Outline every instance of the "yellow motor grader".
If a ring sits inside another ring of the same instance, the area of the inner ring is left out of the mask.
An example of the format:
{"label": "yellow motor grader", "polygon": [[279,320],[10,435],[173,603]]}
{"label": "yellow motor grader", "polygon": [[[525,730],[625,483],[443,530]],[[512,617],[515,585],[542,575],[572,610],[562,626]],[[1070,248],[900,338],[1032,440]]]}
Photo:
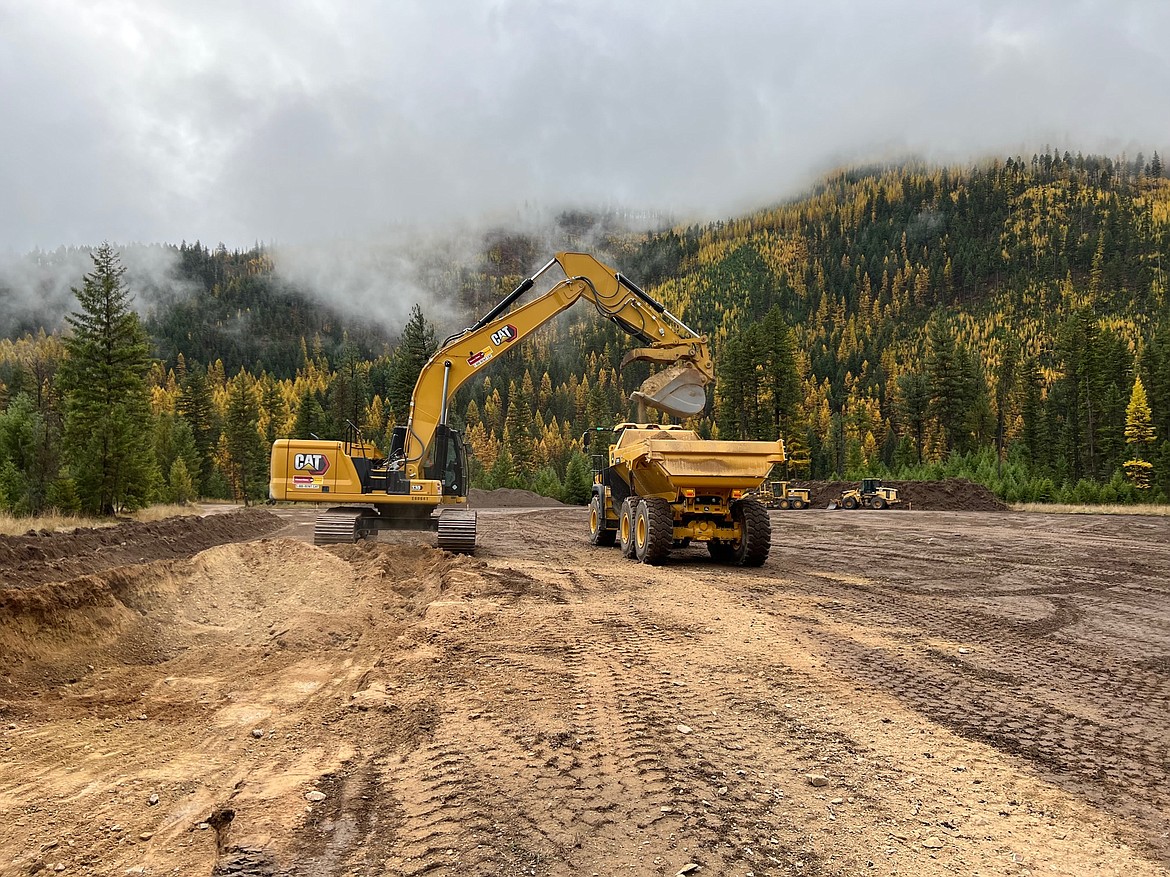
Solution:
{"label": "yellow motor grader", "polygon": [[752,495],[762,503],[766,508],[784,510],[800,510],[809,508],[811,501],[811,492],[809,488],[801,488],[793,487],[790,481],[769,481],[765,480]]}
{"label": "yellow motor grader", "polygon": [[[493,360],[582,299],[643,344],[623,357],[622,366],[641,360],[662,366],[632,396],[644,421],[647,406],[683,418],[698,414],[706,405],[706,386],[714,377],[714,366],[705,340],[627,278],[588,254],[562,252],[522,283],[474,325],[447,338],[423,368],[414,389],[407,423],[393,428],[388,454],[367,441],[351,426],[341,440],[279,439],[272,445],[269,494],[273,500],[308,502],[331,506],[318,516],[313,537],[316,544],[353,542],[384,529],[437,530],[439,548],[472,553],[476,545],[476,514],[468,508],[467,458],[462,436],[449,423],[449,404],[456,391]],[[607,486],[604,529],[617,525],[625,499],[653,500],[654,524],[644,513],[642,526],[648,535],[652,526],[655,547],[640,557],[654,563],[662,558],[663,500],[679,527],[671,527],[670,541],[688,536],[713,543],[712,554],[760,564],[767,553],[756,503],[738,497],[759,485],[773,460],[746,468],[741,462],[753,453],[733,442],[702,442],[691,433],[672,437],[677,446],[689,445],[686,456],[662,455],[650,437],[639,443],[640,454],[630,452],[637,432],[624,439],[616,466],[628,476],[616,504]],[[516,303],[554,265],[563,271],[565,278],[524,304]],[[753,451],[768,458],[783,453],[778,441]],[[633,531],[639,506],[631,504],[630,525]]]}

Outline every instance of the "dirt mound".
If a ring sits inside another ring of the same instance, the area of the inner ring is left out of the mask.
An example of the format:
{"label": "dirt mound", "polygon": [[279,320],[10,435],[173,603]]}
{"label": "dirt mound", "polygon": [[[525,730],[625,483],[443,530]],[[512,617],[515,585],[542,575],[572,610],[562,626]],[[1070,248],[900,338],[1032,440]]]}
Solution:
{"label": "dirt mound", "polygon": [[[948,479],[940,481],[884,481],[883,484],[897,488],[904,508],[925,511],[1006,511],[1007,507],[985,486],[963,479]],[[794,486],[808,486],[811,490],[811,504],[813,508],[825,508],[846,489],[858,486],[858,482],[836,481],[813,481],[806,484],[798,483]]]}
{"label": "dirt mound", "polygon": [[565,505],[554,499],[540,495],[528,490],[505,488],[488,491],[472,488],[469,494],[469,500],[472,508],[505,508],[528,507],[557,507]]}
{"label": "dirt mound", "polygon": [[281,519],[261,509],[242,509],[234,512],[203,517],[184,516],[146,523],[133,522],[105,528],[81,528],[69,533],[42,532],[10,537],[0,537],[0,579],[7,588],[25,587],[36,584],[67,580],[113,567],[188,556],[220,544],[259,537],[282,526]]}

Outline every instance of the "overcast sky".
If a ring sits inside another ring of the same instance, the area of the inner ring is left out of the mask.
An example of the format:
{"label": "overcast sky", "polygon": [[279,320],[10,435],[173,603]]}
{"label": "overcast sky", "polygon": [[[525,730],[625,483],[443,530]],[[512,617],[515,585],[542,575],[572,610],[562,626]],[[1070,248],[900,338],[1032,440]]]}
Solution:
{"label": "overcast sky", "polygon": [[1054,147],[1113,153],[1160,150],[1170,142],[1170,3],[1159,0],[961,0],[811,0],[807,2],[471,0],[249,0],[0,0],[0,252],[101,242],[301,243],[378,237],[404,228],[574,206],[613,206],[662,211],[687,219],[720,218],[797,194],[819,174],[840,163],[907,156],[960,161]]}

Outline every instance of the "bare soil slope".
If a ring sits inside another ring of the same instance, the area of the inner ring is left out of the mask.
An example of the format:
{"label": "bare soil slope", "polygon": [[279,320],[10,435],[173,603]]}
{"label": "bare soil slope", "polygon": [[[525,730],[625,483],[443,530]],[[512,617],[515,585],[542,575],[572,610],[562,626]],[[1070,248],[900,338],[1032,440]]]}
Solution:
{"label": "bare soil slope", "polygon": [[289,525],[269,538],[215,546],[197,554],[133,563],[62,576],[8,589],[0,609],[0,875],[30,874],[47,868],[82,874],[407,875],[1149,874],[1168,874],[1170,783],[1170,524],[1168,520],[967,513],[775,514],[773,558],[759,571],[723,567],[695,548],[655,569],[587,545],[582,508],[481,511],[481,550],[474,559],[438,552],[416,534],[383,534],[382,541],[323,550],[284,535],[304,533],[311,513],[281,511]]}

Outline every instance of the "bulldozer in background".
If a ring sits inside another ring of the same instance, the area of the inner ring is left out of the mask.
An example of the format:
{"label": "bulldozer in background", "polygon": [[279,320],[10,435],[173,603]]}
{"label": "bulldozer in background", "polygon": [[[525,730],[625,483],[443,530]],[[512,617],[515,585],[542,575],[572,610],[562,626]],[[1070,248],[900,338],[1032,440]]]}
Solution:
{"label": "bulldozer in background", "polygon": [[765,480],[759,489],[753,492],[752,497],[758,500],[768,509],[789,510],[800,510],[809,508],[811,504],[811,491],[807,488],[799,488],[793,487],[791,482],[785,480],[769,481]]}
{"label": "bulldozer in background", "polygon": [[897,488],[883,486],[882,480],[875,478],[862,479],[861,484],[857,487],[843,491],[838,499],[830,503],[827,508],[831,510],[839,508],[850,510],[861,508],[880,510],[900,505],[902,501],[899,496]]}

